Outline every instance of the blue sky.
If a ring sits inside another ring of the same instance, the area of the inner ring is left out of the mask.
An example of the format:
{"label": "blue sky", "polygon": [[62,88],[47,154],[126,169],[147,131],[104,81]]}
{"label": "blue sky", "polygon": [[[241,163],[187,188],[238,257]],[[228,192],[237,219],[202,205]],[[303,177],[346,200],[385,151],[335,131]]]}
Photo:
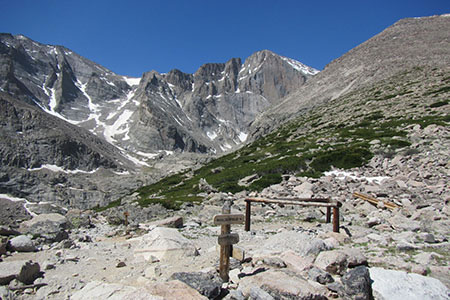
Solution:
{"label": "blue sky", "polygon": [[224,1],[208,0],[151,0],[147,1],[129,0],[118,1],[110,0],[0,0],[0,32],[25,35],[41,43],[62,45],[122,75],[138,77],[144,72],[152,70],[165,73],[174,68],[189,73],[195,72],[200,65],[209,62],[225,62],[234,56],[244,59],[256,51],[267,49],[284,56],[293,58],[318,69],[323,69],[325,65],[402,18],[450,13],[450,0],[398,0],[304,1],[228,0]]}

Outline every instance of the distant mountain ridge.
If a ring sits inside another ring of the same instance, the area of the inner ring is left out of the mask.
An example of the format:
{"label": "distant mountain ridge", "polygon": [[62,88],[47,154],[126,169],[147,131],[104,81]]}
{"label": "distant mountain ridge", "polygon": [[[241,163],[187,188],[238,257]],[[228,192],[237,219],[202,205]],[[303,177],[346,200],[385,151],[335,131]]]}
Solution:
{"label": "distant mountain ridge", "polygon": [[258,114],[302,85],[318,71],[292,59],[279,56],[266,50],[255,53],[243,63],[237,58],[230,59],[227,63],[209,63],[202,66],[193,74],[187,74],[175,69],[166,74],[161,74],[155,71],[144,73],[141,79],[121,76],[61,46],[42,45],[21,35],[0,34],[0,81],[0,90],[20,99],[68,122],[86,129],[119,148],[124,155],[136,162],[145,165],[143,161],[162,150],[218,153],[231,150],[245,141],[250,124]]}

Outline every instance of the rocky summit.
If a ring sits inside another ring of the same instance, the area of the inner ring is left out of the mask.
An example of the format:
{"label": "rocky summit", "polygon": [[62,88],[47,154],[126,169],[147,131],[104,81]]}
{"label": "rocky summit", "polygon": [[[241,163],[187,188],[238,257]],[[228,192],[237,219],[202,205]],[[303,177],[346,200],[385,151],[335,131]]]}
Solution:
{"label": "rocky summit", "polygon": [[[243,62],[236,57],[224,63],[207,63],[190,75],[174,69],[165,75],[151,70],[139,78],[122,77],[60,46],[42,45],[21,35],[0,34],[0,163],[0,299],[389,299],[450,299],[450,254],[449,126],[450,70],[450,17],[446,15],[402,20],[334,61],[320,72],[301,63],[266,50],[251,55]],[[251,203],[249,231],[239,220],[230,225],[231,234],[223,234],[228,228],[216,218],[229,208],[235,220],[245,219],[249,198],[279,201]],[[221,247],[233,242],[227,277],[220,263]],[[299,199],[314,206],[292,205]],[[335,205],[328,210],[323,200]]]}

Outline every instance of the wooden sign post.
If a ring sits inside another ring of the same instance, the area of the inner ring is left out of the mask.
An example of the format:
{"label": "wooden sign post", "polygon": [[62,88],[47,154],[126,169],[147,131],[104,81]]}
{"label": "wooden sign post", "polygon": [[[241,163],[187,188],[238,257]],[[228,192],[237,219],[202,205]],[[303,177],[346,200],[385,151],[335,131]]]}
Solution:
{"label": "wooden sign post", "polygon": [[218,243],[220,246],[220,259],[219,270],[220,276],[224,282],[229,282],[229,259],[231,255],[231,245],[235,244],[239,242],[239,237],[237,233],[230,233],[231,224],[244,224],[244,215],[240,214],[230,214],[231,208],[231,203],[228,201],[226,201],[222,209],[222,215],[218,215],[214,216],[214,225],[221,225],[221,233],[218,239]]}

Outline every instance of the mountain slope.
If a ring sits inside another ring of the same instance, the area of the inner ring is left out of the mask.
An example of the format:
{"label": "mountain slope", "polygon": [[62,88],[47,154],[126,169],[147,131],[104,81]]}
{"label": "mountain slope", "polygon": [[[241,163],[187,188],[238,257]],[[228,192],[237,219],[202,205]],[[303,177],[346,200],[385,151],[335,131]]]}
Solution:
{"label": "mountain slope", "polygon": [[[418,141],[415,136],[416,131],[424,130],[430,125],[448,127],[450,123],[449,105],[450,91],[450,68],[423,67],[407,69],[367,87],[361,88],[341,96],[326,105],[318,106],[310,110],[301,117],[289,122],[273,132],[234,152],[211,162],[198,170],[174,175],[155,184],[139,189],[139,204],[144,205],[151,203],[161,203],[171,208],[176,207],[186,201],[200,201],[210,192],[216,190],[224,192],[259,191],[273,184],[281,183],[283,175],[288,174],[300,176],[318,177],[333,167],[344,169],[361,167],[369,163],[376,166],[395,155],[403,156],[413,160],[424,155],[428,146],[433,143],[434,138],[431,134],[426,141]],[[449,161],[448,151],[442,150],[449,145],[435,149],[433,159],[440,163]],[[381,166],[378,170],[372,170],[380,176],[384,176]],[[446,176],[439,167],[441,173],[433,175],[437,178]],[[440,141],[445,145],[448,141]]]}
{"label": "mountain slope", "polygon": [[379,34],[351,50],[325,67],[326,68],[309,81],[297,91],[259,116],[252,126],[250,135],[254,138],[269,132],[279,124],[303,114],[307,109],[333,101],[341,95],[372,84],[380,80],[393,75],[402,70],[417,66],[429,66],[444,67],[450,64],[450,57],[448,49],[450,49],[450,19],[448,15],[408,19],[402,19]]}

